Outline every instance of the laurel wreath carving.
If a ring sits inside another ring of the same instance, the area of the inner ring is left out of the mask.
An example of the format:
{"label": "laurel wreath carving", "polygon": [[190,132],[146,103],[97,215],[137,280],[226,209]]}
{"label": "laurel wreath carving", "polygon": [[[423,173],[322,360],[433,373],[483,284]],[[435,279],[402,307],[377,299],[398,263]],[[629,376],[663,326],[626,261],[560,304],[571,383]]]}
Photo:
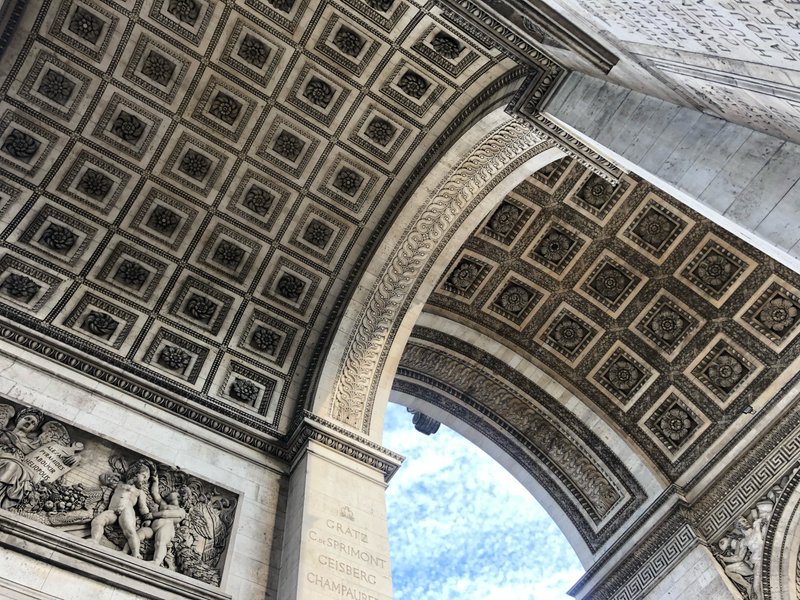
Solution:
{"label": "laurel wreath carving", "polygon": [[452,227],[466,208],[479,197],[480,192],[511,163],[541,142],[535,131],[523,122],[515,120],[504,123],[485,136],[475,147],[469,155],[449,172],[431,200],[420,209],[410,225],[406,228],[381,272],[348,340],[338,372],[331,405],[331,418],[368,433],[369,425],[366,415],[371,391],[376,385],[384,359],[382,352],[393,336],[392,324],[399,318],[405,301],[428,261],[440,246],[449,239]]}

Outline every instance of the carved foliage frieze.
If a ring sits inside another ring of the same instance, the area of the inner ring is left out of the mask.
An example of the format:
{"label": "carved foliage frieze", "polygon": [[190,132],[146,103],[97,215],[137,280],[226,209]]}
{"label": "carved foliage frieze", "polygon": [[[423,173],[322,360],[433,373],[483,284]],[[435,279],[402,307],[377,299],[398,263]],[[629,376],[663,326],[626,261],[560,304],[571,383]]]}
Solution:
{"label": "carved foliage frieze", "polygon": [[420,210],[401,238],[384,267],[359,317],[345,349],[333,392],[331,413],[334,418],[363,431],[368,431],[372,400],[375,393],[374,381],[377,377],[404,305],[430,259],[436,256],[441,244],[449,238],[453,225],[457,223],[464,212],[490,190],[492,182],[523,157],[528,157],[541,141],[526,125],[512,121],[501,126],[481,140],[467,158],[451,171],[433,197]]}

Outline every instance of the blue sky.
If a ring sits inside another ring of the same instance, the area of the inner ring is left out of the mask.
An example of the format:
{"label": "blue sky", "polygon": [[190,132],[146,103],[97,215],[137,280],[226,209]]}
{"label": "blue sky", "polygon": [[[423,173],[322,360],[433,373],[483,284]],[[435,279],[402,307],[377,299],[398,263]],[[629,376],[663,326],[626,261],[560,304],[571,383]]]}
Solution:
{"label": "blue sky", "polygon": [[572,600],[565,592],[584,573],[577,557],[550,517],[524,488],[498,464],[475,445],[443,425],[435,435],[427,436],[415,431],[405,407],[390,404],[386,417],[384,445],[407,456],[406,461],[389,485],[387,496],[393,583],[395,600]]}

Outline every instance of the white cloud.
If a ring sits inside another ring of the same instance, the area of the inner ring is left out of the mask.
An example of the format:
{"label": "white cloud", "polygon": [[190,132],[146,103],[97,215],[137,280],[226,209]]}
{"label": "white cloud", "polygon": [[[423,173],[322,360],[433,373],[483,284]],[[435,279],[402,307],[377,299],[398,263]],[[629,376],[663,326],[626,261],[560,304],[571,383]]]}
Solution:
{"label": "white cloud", "polygon": [[390,405],[386,417],[384,445],[407,456],[406,462],[392,480],[387,495],[395,600],[570,600],[566,591],[583,573],[580,563],[566,540],[548,515],[521,484],[476,446],[444,426],[432,437],[415,431],[405,407]]}

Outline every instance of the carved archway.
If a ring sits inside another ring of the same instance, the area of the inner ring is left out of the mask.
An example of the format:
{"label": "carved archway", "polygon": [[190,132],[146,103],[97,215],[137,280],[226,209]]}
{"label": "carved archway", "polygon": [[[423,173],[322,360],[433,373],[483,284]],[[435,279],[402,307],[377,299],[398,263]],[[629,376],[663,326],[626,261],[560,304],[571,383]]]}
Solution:
{"label": "carved archway", "polygon": [[330,346],[311,411],[379,440],[384,411],[399,356],[424,301],[449,260],[449,251],[455,251],[474,228],[509,190],[530,174],[565,155],[530,126],[498,110],[486,117],[465,134],[423,182],[395,223],[398,232],[373,259],[352,300],[338,332]]}
{"label": "carved archway", "polygon": [[647,498],[664,490],[663,481],[643,465],[633,475],[630,460],[624,461],[619,458],[635,456],[637,452],[625,438],[605,424],[570,392],[519,354],[481,333],[444,318],[423,312],[404,350],[394,382],[393,400],[439,420],[474,442],[513,474],[551,515],[586,566],[620,526],[640,508]]}

